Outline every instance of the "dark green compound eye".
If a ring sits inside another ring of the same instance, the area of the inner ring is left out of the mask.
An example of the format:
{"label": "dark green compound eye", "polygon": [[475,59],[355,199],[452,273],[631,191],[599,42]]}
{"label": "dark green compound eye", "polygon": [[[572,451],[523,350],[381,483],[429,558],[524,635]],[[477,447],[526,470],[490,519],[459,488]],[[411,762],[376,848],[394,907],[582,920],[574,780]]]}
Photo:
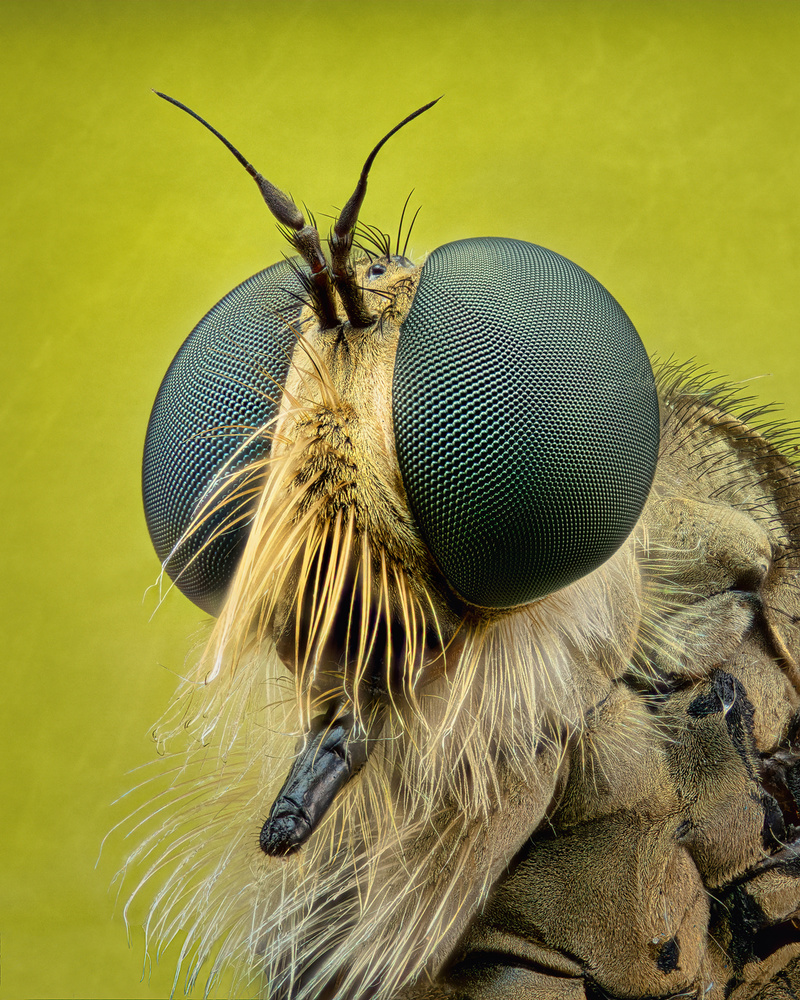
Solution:
{"label": "dark green compound eye", "polygon": [[536,600],[590,573],[612,555],[629,535],[640,515],[653,481],[659,448],[659,407],[652,369],[637,331],[615,299],[587,272],[554,252],[519,240],[480,238],[453,242],[434,251],[424,265],[415,299],[401,330],[394,371],[393,416],[399,464],[410,506],[428,547],[452,589],[466,602],[480,607],[508,608]]}
{"label": "dark green compound eye", "polygon": [[[188,598],[211,615],[219,612],[249,532],[250,504],[236,496],[244,468],[269,452],[269,436],[252,434],[276,415],[295,340],[292,324],[301,312],[299,297],[304,289],[294,266],[282,261],[254,275],[231,291],[201,320],[178,351],[163,380],[152,410],[145,443],[142,480],[145,513],[154,547],[168,574]],[[221,487],[213,502],[214,513],[203,518],[204,503]]]}

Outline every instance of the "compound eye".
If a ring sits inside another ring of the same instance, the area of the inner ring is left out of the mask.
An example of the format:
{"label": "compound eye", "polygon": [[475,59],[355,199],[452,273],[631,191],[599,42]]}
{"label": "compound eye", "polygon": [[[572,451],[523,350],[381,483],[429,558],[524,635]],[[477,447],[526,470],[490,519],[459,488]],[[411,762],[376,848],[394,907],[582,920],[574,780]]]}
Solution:
{"label": "compound eye", "polygon": [[[218,614],[248,535],[250,506],[235,492],[242,484],[242,469],[269,453],[269,436],[253,434],[276,416],[295,340],[291,327],[301,311],[298,297],[305,291],[293,265],[283,261],[251,277],[225,296],[197,325],[177,353],[162,382],[151,413],[144,450],[142,483],[145,513],[154,547],[168,574],[187,597],[209,614]],[[204,514],[212,494],[214,511],[209,517]]]}
{"label": "compound eye", "polygon": [[638,520],[652,484],[659,447],[659,405],[652,370],[640,338],[622,308],[600,284],[581,268],[547,249],[512,239],[482,238],[454,242],[435,250],[424,264],[415,298],[401,329],[393,377],[393,418],[399,464],[410,506],[428,548],[453,590],[466,602],[487,608],[508,608],[534,601],[586,575],[607,560],[629,535]]}

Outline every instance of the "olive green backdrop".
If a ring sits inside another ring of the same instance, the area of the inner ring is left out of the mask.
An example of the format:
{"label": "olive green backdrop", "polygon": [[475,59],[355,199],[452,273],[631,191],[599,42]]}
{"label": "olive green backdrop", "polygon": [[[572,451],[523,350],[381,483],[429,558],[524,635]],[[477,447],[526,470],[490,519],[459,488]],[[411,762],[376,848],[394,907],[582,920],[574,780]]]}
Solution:
{"label": "olive green backdrop", "polygon": [[274,181],[322,214],[344,203],[372,144],[411,109],[444,92],[440,105],[391,141],[375,163],[363,217],[393,231],[408,190],[423,207],[411,244],[418,255],[454,238],[496,234],[531,239],[573,258],[603,282],[624,305],[652,353],[696,359],[751,384],[760,399],[784,401],[788,418],[800,417],[797,352],[800,88],[800,4],[788,0],[755,2],[405,2],[34,2],[0,6],[4,229],[2,289],[2,607],[3,611],[1,955],[2,997],[165,997],[171,988],[176,946],[143,974],[142,934],[133,926],[130,949],[110,883],[127,847],[113,835],[97,861],[103,836],[128,808],[110,803],[139,780],[135,770],[155,755],[148,734],[167,703],[203,616],[174,594],[151,622],[155,601],[146,591],[158,573],[139,505],[139,462],[150,405],[168,361],[195,321],[237,282],[278,258],[286,249],[253,185],[225,150],[194,122],[150,94],[151,86],[173,94],[213,121]]}

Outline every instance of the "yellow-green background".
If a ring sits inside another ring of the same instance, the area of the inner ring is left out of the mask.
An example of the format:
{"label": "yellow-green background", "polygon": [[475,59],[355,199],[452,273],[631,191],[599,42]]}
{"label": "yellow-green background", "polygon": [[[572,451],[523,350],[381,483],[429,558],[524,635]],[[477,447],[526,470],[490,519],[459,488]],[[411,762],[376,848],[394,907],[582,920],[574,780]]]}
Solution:
{"label": "yellow-green background", "polygon": [[412,240],[416,254],[455,238],[493,233],[530,239],[570,256],[601,280],[625,306],[651,351],[698,359],[739,379],[767,376],[751,386],[762,399],[784,401],[788,418],[800,417],[797,352],[800,87],[800,5],[792,0],[469,2],[7,2],[0,6],[3,218],[0,516],[2,535],[2,857],[0,931],[2,997],[160,997],[171,989],[174,948],[142,983],[142,937],[135,930],[130,950],[108,886],[126,846],[113,837],[95,869],[101,837],[122,812],[109,804],[137,779],[127,772],[154,756],[148,732],[166,705],[201,615],[176,595],[150,622],[154,601],[144,593],[158,572],[139,506],[139,467],[143,433],[157,384],[178,344],[205,310],[240,280],[279,257],[285,248],[248,177],[204,130],[150,94],[151,86],[175,95],[212,120],[271,178],[322,214],[347,200],[366,152],[390,126],[425,101],[444,93],[442,104],[391,141],[374,168],[363,218],[393,230],[407,191],[424,207]]}

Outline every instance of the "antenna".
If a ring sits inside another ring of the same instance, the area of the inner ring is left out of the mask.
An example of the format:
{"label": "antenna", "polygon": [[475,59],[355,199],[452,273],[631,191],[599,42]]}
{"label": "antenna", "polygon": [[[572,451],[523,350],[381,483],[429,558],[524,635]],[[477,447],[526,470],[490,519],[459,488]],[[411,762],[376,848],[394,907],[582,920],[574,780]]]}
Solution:
{"label": "antenna", "polygon": [[352,249],[353,233],[366,192],[369,172],[380,149],[396,132],[437,103],[440,97],[416,110],[391,129],[371,151],[363,167],[355,190],[337,219],[329,242],[332,256],[332,269],[324,255],[318,231],[313,225],[309,225],[293,200],[256,170],[231,142],[208,122],[185,104],[159,91],[153,91],[156,95],[182,110],[198,121],[223,143],[255,181],[267,206],[278,222],[289,230],[288,238],[311,270],[308,286],[314,310],[324,328],[331,329],[340,325],[331,274],[349,321],[355,328],[370,326],[376,317],[365,307],[362,289],[357,283],[350,255]]}

